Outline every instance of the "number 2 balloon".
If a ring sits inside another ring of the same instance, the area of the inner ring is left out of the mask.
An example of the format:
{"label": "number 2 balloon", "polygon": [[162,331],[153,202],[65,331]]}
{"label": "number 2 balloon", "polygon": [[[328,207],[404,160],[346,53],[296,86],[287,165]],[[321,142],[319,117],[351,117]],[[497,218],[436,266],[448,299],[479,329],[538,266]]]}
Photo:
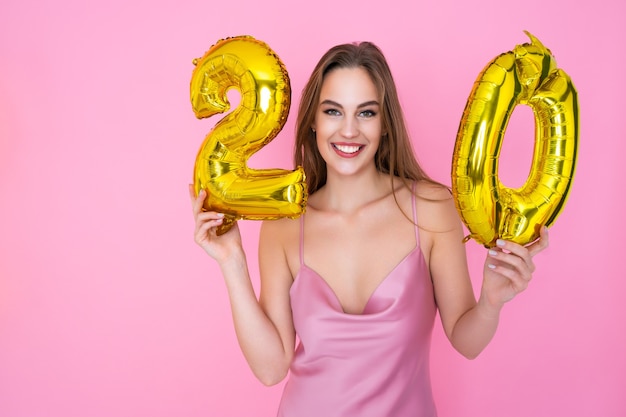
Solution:
{"label": "number 2 balloon", "polygon": [[240,104],[234,111],[220,120],[206,137],[197,155],[194,170],[194,186],[196,194],[203,188],[208,192],[203,209],[225,213],[224,222],[217,230],[217,234],[222,234],[229,230],[237,219],[265,220],[286,217],[295,218],[304,212],[307,198],[307,190],[303,169],[299,167],[292,171],[281,169],[250,169],[247,164],[248,158],[270,142],[282,130],[289,112],[291,93],[289,77],[283,64],[276,54],[264,43],[249,36],[239,36],[220,40],[200,59],[194,60],[195,68],[192,74],[190,96],[193,110],[197,118],[204,118],[228,111],[230,107],[226,93],[231,88],[237,88],[241,94]]}

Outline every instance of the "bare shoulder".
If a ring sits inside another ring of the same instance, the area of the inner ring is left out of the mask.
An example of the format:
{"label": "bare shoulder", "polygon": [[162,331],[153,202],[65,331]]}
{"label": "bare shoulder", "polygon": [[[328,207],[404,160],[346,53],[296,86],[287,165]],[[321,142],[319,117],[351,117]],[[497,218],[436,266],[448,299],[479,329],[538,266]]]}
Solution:
{"label": "bare shoulder", "polygon": [[442,201],[451,199],[452,196],[450,190],[446,186],[436,183],[428,181],[423,180],[416,182],[416,193],[417,197],[427,200],[436,201]]}
{"label": "bare shoulder", "polygon": [[284,218],[275,220],[264,220],[261,226],[259,245],[259,259],[261,262],[266,261],[277,266],[281,264],[288,266],[292,277],[297,273],[299,262],[299,253],[300,219],[294,219]]}
{"label": "bare shoulder", "polygon": [[416,184],[416,202],[418,213],[419,224],[426,229],[438,232],[444,232],[454,228],[458,223],[459,219],[452,194],[448,188],[442,185],[425,181],[421,181]]}
{"label": "bare shoulder", "polygon": [[260,238],[262,243],[265,241],[282,244],[289,244],[294,238],[299,236],[299,220],[297,219],[281,218],[283,219],[269,220],[262,221]]}

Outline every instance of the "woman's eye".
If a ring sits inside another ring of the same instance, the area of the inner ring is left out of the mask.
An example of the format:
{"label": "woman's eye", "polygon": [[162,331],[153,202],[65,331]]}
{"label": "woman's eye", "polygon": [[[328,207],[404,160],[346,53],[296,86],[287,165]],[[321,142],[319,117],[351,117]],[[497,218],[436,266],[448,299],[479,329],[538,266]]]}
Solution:
{"label": "woman's eye", "polygon": [[370,118],[375,116],[376,114],[377,113],[372,110],[365,110],[360,113],[360,115],[361,117]]}
{"label": "woman's eye", "polygon": [[338,110],[334,109],[327,109],[323,111],[325,112],[324,113],[331,116],[336,116],[340,115],[340,112]]}

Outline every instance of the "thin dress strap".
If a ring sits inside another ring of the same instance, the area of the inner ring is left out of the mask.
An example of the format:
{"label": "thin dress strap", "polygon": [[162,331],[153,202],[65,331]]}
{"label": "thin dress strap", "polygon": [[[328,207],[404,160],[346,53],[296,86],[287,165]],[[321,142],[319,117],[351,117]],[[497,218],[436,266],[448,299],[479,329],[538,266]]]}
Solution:
{"label": "thin dress strap", "polygon": [[413,217],[413,221],[415,225],[416,244],[419,246],[419,232],[417,224],[416,202],[416,196],[415,192],[416,184],[417,180],[413,182],[412,191],[412,199]]}

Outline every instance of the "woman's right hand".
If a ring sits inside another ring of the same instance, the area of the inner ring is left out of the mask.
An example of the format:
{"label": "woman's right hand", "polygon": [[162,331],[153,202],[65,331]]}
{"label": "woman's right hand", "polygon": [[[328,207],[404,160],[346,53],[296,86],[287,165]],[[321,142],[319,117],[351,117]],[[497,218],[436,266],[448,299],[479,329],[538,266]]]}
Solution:
{"label": "woman's right hand", "polygon": [[194,241],[210,256],[220,263],[224,262],[234,255],[242,252],[241,236],[236,222],[224,235],[217,236],[216,232],[216,228],[222,224],[224,215],[213,211],[207,211],[203,210],[203,205],[208,193],[203,188],[196,197],[194,187],[191,183],[189,186],[189,193],[195,222]]}

